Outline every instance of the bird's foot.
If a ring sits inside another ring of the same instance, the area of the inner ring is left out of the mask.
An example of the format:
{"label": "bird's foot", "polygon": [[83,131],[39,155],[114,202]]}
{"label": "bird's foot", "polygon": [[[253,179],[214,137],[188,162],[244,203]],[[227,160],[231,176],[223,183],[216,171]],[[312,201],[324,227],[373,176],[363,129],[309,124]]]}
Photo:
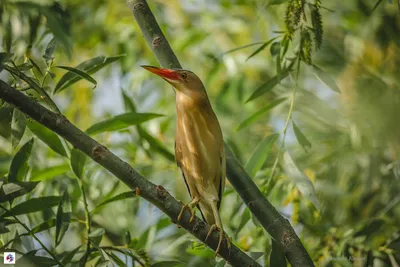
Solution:
{"label": "bird's foot", "polygon": [[179,221],[181,221],[183,213],[186,208],[191,212],[191,217],[189,221],[189,223],[192,223],[193,219],[194,221],[195,216],[195,212],[191,204],[192,203],[186,204],[185,205],[182,201],[178,201],[183,205],[177,219]]}
{"label": "bird's foot", "polygon": [[212,226],[211,224],[210,230],[209,230],[205,239],[205,241],[207,240],[210,235],[211,235],[214,230],[217,230],[219,233],[219,239],[217,248],[215,251],[215,258],[218,254],[224,237],[225,235],[228,251],[229,249],[229,254],[230,252],[231,246],[231,242],[229,236],[215,224],[213,224]]}

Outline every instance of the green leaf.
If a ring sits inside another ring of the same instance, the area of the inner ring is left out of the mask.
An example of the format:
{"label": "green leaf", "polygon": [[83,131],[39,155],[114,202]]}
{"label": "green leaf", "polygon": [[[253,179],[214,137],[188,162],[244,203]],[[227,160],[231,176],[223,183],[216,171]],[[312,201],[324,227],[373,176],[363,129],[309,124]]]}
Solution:
{"label": "green leaf", "polygon": [[303,147],[306,151],[309,147],[310,149],[312,145],[306,137],[298,127],[292,119],[292,123],[295,135],[298,141]]}
{"label": "green leaf", "polygon": [[130,112],[132,113],[127,113],[119,115],[113,117],[100,122],[93,125],[86,130],[86,133],[92,135],[101,133],[107,131],[112,131],[121,130],[126,128],[132,125],[137,125],[146,121],[163,116],[163,115],[151,113],[140,113]]}
{"label": "green leaf", "polygon": [[275,42],[271,45],[270,50],[270,52],[273,57],[279,54],[280,54],[281,46],[280,42]]}
{"label": "green leaf", "polygon": [[2,185],[0,191],[0,203],[7,201],[11,201],[16,198],[18,197],[29,193],[37,186],[38,182],[20,182],[14,181],[16,182],[10,183],[11,182]]}
{"label": "green leaf", "polygon": [[43,76],[43,74],[40,68],[33,59],[29,58],[29,60],[30,62],[37,71],[38,72]]}
{"label": "green leaf", "polygon": [[[3,65],[8,61],[10,60],[13,55],[13,53],[1,52],[0,53],[0,68],[2,65]],[[0,71],[2,70],[1,67],[0,70]]]}
{"label": "green leaf", "polygon": [[34,139],[32,138],[21,147],[12,160],[8,176],[8,182],[12,182],[21,181],[24,179],[27,172],[28,166],[28,160],[31,154],[32,147],[34,142]]}
{"label": "green leaf", "polygon": [[[250,252],[250,257],[255,260],[257,260],[265,254],[265,252]],[[271,264],[270,266],[272,266]]]}
{"label": "green leaf", "polygon": [[[100,56],[85,61],[76,66],[75,69],[78,69],[83,71],[90,75],[93,74],[104,67],[113,62],[123,57],[123,55],[118,55],[120,56],[108,57]],[[54,94],[61,91],[82,79],[83,78],[79,76],[72,72],[66,72],[68,73],[64,74],[57,84],[54,90]]]}
{"label": "green leaf", "polygon": [[138,126],[138,131],[139,135],[149,143],[152,149],[153,150],[163,156],[167,159],[172,162],[175,162],[175,158],[174,154],[169,151],[159,140],[155,138],[144,129],[142,127]]}
{"label": "green leaf", "polygon": [[11,135],[11,125],[13,113],[13,109],[15,108],[11,107],[8,103],[5,103],[4,105],[0,107],[0,135],[7,139],[9,139]]}
{"label": "green leaf", "polygon": [[49,167],[39,170],[34,171],[31,176],[30,180],[33,181],[43,181],[53,179],[54,177],[62,175],[67,173],[70,169],[69,165],[67,164],[61,164],[55,166]]}
{"label": "green leaf", "polygon": [[260,170],[267,159],[271,151],[273,146],[277,139],[279,135],[280,134],[273,134],[264,138],[257,146],[253,152],[245,166],[245,169],[251,177],[254,177],[259,170]]}
{"label": "green leaf", "polygon": [[249,44],[234,48],[234,49],[229,50],[225,52],[220,55],[221,56],[234,52],[235,52],[242,49],[254,46],[256,45],[265,44],[265,42],[257,42]]}
{"label": "green leaf", "polygon": [[289,74],[289,72],[287,69],[283,71],[280,74],[275,76],[270,79],[265,83],[258,87],[246,101],[246,103],[251,101],[267,93],[273,89],[277,84]]}
{"label": "green leaf", "polygon": [[102,228],[97,228],[97,229],[91,232],[90,232],[88,236],[93,243],[97,246],[100,244],[102,237],[105,232],[106,231]]}
{"label": "green leaf", "polygon": [[107,254],[109,255],[113,262],[114,262],[118,265],[117,266],[121,267],[125,267],[127,266],[117,255],[112,252],[108,253]]}
{"label": "green leaf", "polygon": [[25,131],[26,125],[26,119],[24,113],[23,113],[17,109],[14,109],[13,114],[11,125],[11,136],[12,146],[14,150],[18,145]]}
{"label": "green leaf", "polygon": [[56,229],[55,242],[55,246],[57,246],[61,241],[69,227],[69,226],[71,219],[71,211],[72,213],[70,198],[67,190],[65,190],[65,191],[58,207],[56,219]]}
{"label": "green leaf", "polygon": [[236,230],[235,235],[236,237],[243,228],[250,220],[251,217],[249,209],[246,207],[245,207],[241,216],[239,217],[241,218],[240,221],[238,228]]}
{"label": "green leaf", "polygon": [[154,264],[151,265],[151,267],[173,267],[178,266],[182,264],[182,262],[176,261],[165,261],[161,262],[158,262]]}
{"label": "green leaf", "polygon": [[97,81],[88,74],[87,73],[83,71],[72,67],[64,66],[55,66],[58,68],[64,69],[77,75],[84,79],[85,79],[94,85],[93,90],[97,85]]}
{"label": "green leaf", "polygon": [[277,242],[272,239],[272,250],[270,256],[270,266],[280,266],[284,267],[288,265],[287,264],[285,256],[280,246]]}
{"label": "green leaf", "polygon": [[18,260],[20,266],[38,266],[45,267],[56,266],[58,262],[51,258],[40,256],[32,255],[28,253],[26,253],[19,259]]}
{"label": "green leaf", "polygon": [[102,202],[95,207],[91,212],[92,213],[99,208],[107,204],[117,201],[125,199],[133,198],[137,196],[136,195],[133,191],[126,191],[128,192],[124,192],[113,197]]}
{"label": "green leaf", "polygon": [[259,53],[263,50],[276,39],[279,37],[275,37],[271,39],[266,42],[251,54],[246,60],[246,61],[248,60]]}
{"label": "green leaf", "polygon": [[71,150],[71,167],[76,176],[80,179],[82,179],[83,178],[83,174],[84,168],[86,161],[86,155],[78,149],[75,148]]}
{"label": "green leaf", "polygon": [[30,199],[15,206],[10,210],[2,215],[4,216],[8,216],[26,214],[39,211],[43,211],[44,210],[55,206],[59,204],[61,197],[57,196],[43,196],[45,197],[34,198]]}
{"label": "green leaf", "polygon": [[65,265],[69,264],[69,262],[70,264],[73,258],[79,250],[81,247],[81,245],[79,246],[73,250],[68,252],[67,253],[64,257],[61,262]]}
{"label": "green leaf", "polygon": [[333,78],[327,73],[318,67],[314,65],[312,65],[313,74],[324,84],[331,89],[336,92],[340,93],[340,90]]}
{"label": "green leaf", "polygon": [[32,120],[28,120],[27,125],[30,130],[42,141],[46,144],[54,151],[64,157],[68,157],[65,149],[60,139],[57,134],[48,129],[37,122]]}
{"label": "green leaf", "polygon": [[309,199],[316,209],[319,210],[320,204],[315,191],[314,187],[312,183],[306,175],[301,171],[300,171],[288,152],[284,152],[284,167],[285,171],[288,176],[289,179],[295,184],[297,188],[305,198]]}
{"label": "green leaf", "polygon": [[46,61],[50,61],[53,57],[53,55],[57,45],[55,38],[52,38],[47,45],[45,51],[45,55],[44,53],[43,57]]}
{"label": "green leaf", "polygon": [[283,98],[276,99],[264,108],[261,109],[253,114],[249,117],[242,121],[236,129],[236,131],[239,131],[249,126],[261,118],[266,113],[286,100],[288,98],[283,97]]}
{"label": "green leaf", "polygon": [[56,226],[56,221],[55,219],[51,219],[49,220],[44,222],[38,225],[31,229],[32,233],[37,233],[48,230]]}

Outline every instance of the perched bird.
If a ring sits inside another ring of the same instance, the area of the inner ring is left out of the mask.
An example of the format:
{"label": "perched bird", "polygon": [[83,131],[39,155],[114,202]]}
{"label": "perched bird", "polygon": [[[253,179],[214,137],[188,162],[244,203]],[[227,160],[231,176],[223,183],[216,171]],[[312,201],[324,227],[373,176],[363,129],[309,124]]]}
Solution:
{"label": "perched bird", "polygon": [[[189,209],[192,215],[190,222],[194,219],[195,213],[193,208],[197,206],[201,213],[203,218],[211,227],[207,235],[206,240],[215,229],[219,229],[219,242],[216,251],[217,255],[223,239],[224,233],[219,211],[225,184],[226,166],[223,137],[219,123],[208,98],[204,85],[198,76],[191,71],[179,69],[167,69],[150,66],[142,66],[143,68],[159,76],[172,85],[176,90],[176,105],[177,117],[175,135],[175,157],[179,168],[180,168],[192,201],[183,207],[178,217],[179,222],[185,208]],[[226,236],[227,244],[230,247],[229,237]]]}

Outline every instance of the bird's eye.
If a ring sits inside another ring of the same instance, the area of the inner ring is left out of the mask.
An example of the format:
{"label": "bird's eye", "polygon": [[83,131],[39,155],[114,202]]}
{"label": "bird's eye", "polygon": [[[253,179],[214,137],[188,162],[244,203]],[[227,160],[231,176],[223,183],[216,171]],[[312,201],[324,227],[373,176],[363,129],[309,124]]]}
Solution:
{"label": "bird's eye", "polygon": [[187,78],[187,74],[185,72],[181,72],[183,73],[180,73],[180,77],[183,79],[186,79]]}

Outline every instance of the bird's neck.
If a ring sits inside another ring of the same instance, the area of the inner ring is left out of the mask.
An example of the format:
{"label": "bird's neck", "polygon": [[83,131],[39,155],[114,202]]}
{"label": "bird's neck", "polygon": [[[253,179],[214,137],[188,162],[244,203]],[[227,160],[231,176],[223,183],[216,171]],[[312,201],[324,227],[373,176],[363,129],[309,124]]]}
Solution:
{"label": "bird's neck", "polygon": [[208,98],[207,95],[203,94],[200,93],[196,94],[195,93],[190,95],[177,91],[176,96],[176,106],[178,115],[183,114],[200,111],[201,112],[207,112],[211,111],[212,113],[212,109]]}

